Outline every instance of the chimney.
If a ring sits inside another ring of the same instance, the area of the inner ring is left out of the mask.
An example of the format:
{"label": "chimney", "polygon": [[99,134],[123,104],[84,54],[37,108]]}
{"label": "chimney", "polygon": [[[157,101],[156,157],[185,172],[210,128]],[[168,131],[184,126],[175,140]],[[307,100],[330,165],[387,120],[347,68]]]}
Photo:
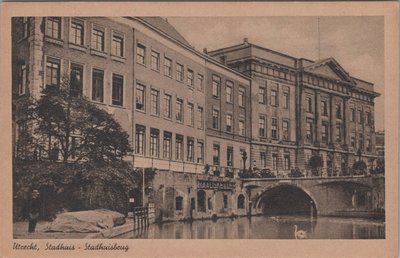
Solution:
{"label": "chimney", "polygon": [[203,53],[207,54],[208,53],[207,48],[203,48]]}
{"label": "chimney", "polygon": [[243,43],[247,45],[248,43],[248,38],[246,37],[247,38],[243,38]]}

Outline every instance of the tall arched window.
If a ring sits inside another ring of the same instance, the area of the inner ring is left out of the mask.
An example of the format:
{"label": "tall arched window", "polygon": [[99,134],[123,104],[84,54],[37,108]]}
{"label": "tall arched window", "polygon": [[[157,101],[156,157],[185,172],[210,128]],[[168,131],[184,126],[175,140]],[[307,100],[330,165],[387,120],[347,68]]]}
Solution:
{"label": "tall arched window", "polygon": [[175,198],[175,209],[178,211],[183,210],[183,197],[179,196]]}
{"label": "tall arched window", "polygon": [[237,199],[237,208],[240,209],[244,209],[245,207],[244,202],[245,204],[245,198],[243,194],[240,194]]}
{"label": "tall arched window", "polygon": [[197,194],[197,199],[198,211],[201,212],[205,212],[206,210],[206,194],[204,190],[199,190]]}

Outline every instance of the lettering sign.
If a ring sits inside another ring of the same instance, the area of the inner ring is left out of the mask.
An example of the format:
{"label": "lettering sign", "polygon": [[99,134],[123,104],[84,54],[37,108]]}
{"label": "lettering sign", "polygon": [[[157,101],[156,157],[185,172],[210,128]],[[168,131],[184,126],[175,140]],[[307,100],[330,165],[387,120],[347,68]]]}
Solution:
{"label": "lettering sign", "polygon": [[235,188],[235,182],[226,182],[214,181],[202,180],[198,180],[197,183],[197,188],[200,189],[210,189],[227,190],[231,190]]}

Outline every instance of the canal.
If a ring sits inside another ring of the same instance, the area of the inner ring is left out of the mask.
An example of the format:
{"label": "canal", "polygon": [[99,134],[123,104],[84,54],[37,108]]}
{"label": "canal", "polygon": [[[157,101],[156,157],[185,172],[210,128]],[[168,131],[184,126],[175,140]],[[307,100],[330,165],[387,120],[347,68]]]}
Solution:
{"label": "canal", "polygon": [[[384,221],[354,218],[320,217],[312,219],[306,216],[257,216],[250,219],[246,217],[231,219],[229,218],[219,219],[215,221],[209,220],[198,220],[191,222],[171,222],[167,223],[150,225],[147,229],[138,230],[118,237],[119,238],[165,239],[295,239],[295,225],[297,225],[297,232],[301,231],[305,231],[305,237],[309,239],[385,239],[385,225]],[[302,235],[297,234],[298,238]]]}

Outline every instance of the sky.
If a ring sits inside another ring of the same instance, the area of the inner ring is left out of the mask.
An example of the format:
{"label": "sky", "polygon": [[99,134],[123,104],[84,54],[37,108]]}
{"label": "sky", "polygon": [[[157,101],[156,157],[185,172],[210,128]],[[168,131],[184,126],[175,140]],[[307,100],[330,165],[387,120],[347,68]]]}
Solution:
{"label": "sky", "polygon": [[320,59],[331,57],[335,58],[339,63],[351,76],[374,83],[374,90],[382,95],[375,99],[375,130],[383,130],[384,126],[383,104],[384,100],[384,21],[383,16],[319,17],[319,31],[318,28],[318,17],[302,17],[297,17],[167,17],[169,23],[173,25],[186,39],[193,46],[200,52],[205,48],[212,50],[242,43],[244,38],[248,38],[249,42],[298,58],[302,57],[312,60],[318,60],[318,45],[320,45]]}

